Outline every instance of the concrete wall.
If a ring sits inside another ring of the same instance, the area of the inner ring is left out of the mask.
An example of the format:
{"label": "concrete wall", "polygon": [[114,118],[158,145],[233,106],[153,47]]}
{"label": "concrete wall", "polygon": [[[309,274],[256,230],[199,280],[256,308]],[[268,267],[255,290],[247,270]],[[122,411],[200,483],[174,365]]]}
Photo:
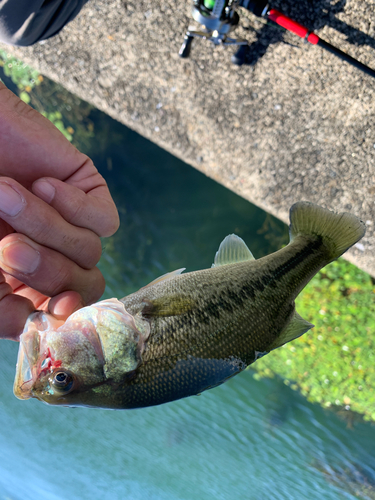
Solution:
{"label": "concrete wall", "polygon": [[[9,47],[9,51],[71,91],[254,203],[287,222],[289,206],[299,199],[309,200],[339,211],[351,211],[367,222],[367,234],[358,246],[345,256],[375,277],[375,80],[320,48],[307,43],[295,36],[264,25],[263,21],[246,12],[241,19],[241,27],[235,32],[253,43],[250,64],[238,68],[229,61],[234,49],[216,47],[203,40],[194,43],[190,59],[181,60],[177,54],[190,19],[190,2],[182,0],[91,0],[77,18],[56,37],[28,48]],[[326,2],[270,2],[274,6],[315,31],[323,38],[375,69],[375,1],[349,0],[329,9]]]}

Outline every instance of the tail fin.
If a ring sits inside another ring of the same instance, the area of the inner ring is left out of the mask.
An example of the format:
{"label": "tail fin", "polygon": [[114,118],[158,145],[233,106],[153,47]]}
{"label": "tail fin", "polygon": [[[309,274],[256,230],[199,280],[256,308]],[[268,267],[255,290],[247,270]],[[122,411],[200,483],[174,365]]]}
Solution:
{"label": "tail fin", "polygon": [[335,213],[312,203],[302,201],[293,205],[290,210],[290,237],[291,241],[297,236],[302,234],[319,236],[323,238],[323,242],[329,253],[330,261],[335,260],[364,236],[366,230],[365,225],[362,221],[355,216],[349,213]]}

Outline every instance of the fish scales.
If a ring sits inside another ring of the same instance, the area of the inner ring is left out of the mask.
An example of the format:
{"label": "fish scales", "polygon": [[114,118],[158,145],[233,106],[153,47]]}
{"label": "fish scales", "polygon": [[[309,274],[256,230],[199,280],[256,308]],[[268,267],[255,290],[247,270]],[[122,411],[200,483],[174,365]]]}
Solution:
{"label": "fish scales", "polygon": [[[245,243],[233,234],[223,240],[215,257],[213,268],[182,274],[181,269],[163,276],[120,301],[113,299],[102,301],[72,314],[62,326],[52,316],[42,312],[32,313],[22,335],[14,387],[15,395],[21,399],[35,397],[50,404],[126,409],[142,407],[164,403],[202,392],[218,385],[240,372],[263,355],[300,336],[313,326],[298,315],[293,301],[311,278],[324,266],[337,258],[365,234],[365,225],[355,216],[347,213],[337,214],[307,202],[299,202],[291,208],[290,243],[284,248],[268,256],[255,260]],[[85,346],[85,357],[77,342]]]}
{"label": "fish scales", "polygon": [[[151,333],[143,356],[144,364],[139,369],[136,377],[128,382],[129,388],[125,392],[126,403],[138,405],[140,396],[143,404],[147,404],[148,399],[154,403],[161,396],[164,402],[165,397],[164,382],[169,383],[174,379],[181,398],[197,390],[196,385],[189,380],[201,378],[200,392],[206,389],[209,383],[214,386],[227,370],[227,378],[242,370],[256,359],[256,352],[267,352],[294,312],[294,300],[299,291],[322,266],[328,258],[320,237],[310,239],[301,238],[270,256],[259,259],[181,275],[121,299],[127,310],[134,315],[142,311],[146,300],[151,302],[156,299],[180,296],[193,299],[194,305],[191,310],[182,314],[163,318],[150,316]],[[195,360],[222,360],[220,365],[211,367],[209,380],[204,362],[197,363]],[[139,389],[139,385],[148,387],[147,396]],[[176,400],[174,391],[170,396]],[[177,362],[186,360],[184,365]],[[181,381],[186,380],[186,387]]]}

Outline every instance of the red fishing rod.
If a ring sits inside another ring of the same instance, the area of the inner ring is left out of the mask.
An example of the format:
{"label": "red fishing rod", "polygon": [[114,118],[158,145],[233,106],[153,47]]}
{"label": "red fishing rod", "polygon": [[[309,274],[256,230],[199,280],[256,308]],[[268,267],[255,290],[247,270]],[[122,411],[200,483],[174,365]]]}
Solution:
{"label": "red fishing rod", "polygon": [[344,52],[338,48],[327,42],[314,33],[310,31],[305,27],[274,9],[271,9],[266,12],[265,16],[268,20],[277,25],[280,26],[286,30],[292,32],[313,45],[317,45],[330,52],[352,65],[375,78],[375,70],[367,66]]}
{"label": "red fishing rod", "polygon": [[192,16],[201,26],[200,30],[189,27],[178,55],[184,58],[189,57],[192,40],[196,38],[206,39],[217,45],[232,45],[240,47],[232,58],[232,62],[237,65],[244,65],[250,46],[246,39],[232,38],[228,36],[239,24],[238,8],[242,7],[259,17],[264,17],[269,24],[278,26],[297,35],[313,45],[317,45],[339,57],[369,75],[375,78],[375,70],[367,66],[324,40],[304,26],[281,13],[275,9],[269,8],[267,0],[193,0]]}

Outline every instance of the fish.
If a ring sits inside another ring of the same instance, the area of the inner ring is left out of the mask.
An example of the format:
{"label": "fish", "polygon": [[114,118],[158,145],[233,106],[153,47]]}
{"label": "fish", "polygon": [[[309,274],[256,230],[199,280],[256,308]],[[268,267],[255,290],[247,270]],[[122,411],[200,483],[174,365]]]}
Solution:
{"label": "fish", "polygon": [[21,334],[13,393],[20,399],[35,398],[52,405],[95,407],[111,409],[135,409],[162,404],[201,393],[217,386],[243,371],[258,359],[306,332],[314,326],[295,311],[295,298],[318,271],[341,255],[365,235],[365,224],[351,213],[337,213],[302,200],[290,208],[290,244],[271,254],[256,260],[242,239],[234,234],[227,236],[220,245],[211,268],[185,273],[180,269],[164,275],[122,299],[107,299],[74,312],[65,322],[43,311],[35,311],[29,317]]}

